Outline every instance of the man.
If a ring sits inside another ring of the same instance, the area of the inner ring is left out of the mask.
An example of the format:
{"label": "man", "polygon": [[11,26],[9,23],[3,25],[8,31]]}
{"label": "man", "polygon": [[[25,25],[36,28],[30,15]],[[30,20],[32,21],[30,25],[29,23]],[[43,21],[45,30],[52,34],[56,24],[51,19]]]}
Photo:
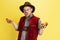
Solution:
{"label": "man", "polygon": [[19,25],[18,25],[11,20],[7,18],[6,19],[7,22],[13,25],[15,29],[19,31],[18,40],[37,40],[37,38],[38,34],[42,34],[44,28],[46,28],[47,24],[48,23],[45,23],[41,24],[41,22],[40,18],[37,17],[33,15],[34,10],[35,12],[35,7],[32,5],[30,4],[32,3],[26,2],[25,1],[24,5],[20,6],[19,9],[23,12],[25,16],[21,17],[20,22],[19,20]]}

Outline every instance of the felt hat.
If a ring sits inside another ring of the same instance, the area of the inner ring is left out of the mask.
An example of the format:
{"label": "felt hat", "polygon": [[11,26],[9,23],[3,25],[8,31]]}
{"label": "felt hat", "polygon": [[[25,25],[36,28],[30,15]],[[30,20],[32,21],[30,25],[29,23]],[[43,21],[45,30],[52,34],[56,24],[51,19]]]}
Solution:
{"label": "felt hat", "polygon": [[24,14],[23,9],[26,5],[27,6],[31,7],[33,9],[32,12],[32,14],[35,10],[35,6],[34,6],[29,2],[25,2],[23,6],[22,4],[19,8]]}

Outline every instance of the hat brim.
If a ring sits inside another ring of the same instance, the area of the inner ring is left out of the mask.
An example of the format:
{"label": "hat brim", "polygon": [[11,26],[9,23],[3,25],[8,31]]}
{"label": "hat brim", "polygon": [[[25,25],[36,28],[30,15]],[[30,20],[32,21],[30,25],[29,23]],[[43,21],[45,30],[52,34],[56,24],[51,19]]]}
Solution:
{"label": "hat brim", "polygon": [[27,6],[31,7],[33,9],[32,14],[35,10],[35,6],[31,5],[23,5],[18,8],[24,13],[23,10],[24,7]]}

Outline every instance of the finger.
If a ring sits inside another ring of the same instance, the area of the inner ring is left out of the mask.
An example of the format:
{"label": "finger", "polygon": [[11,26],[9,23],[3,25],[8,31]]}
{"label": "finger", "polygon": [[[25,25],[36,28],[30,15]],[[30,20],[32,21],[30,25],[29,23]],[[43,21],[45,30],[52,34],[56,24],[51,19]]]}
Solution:
{"label": "finger", "polygon": [[45,22],[45,26],[49,25],[47,24],[49,23]]}

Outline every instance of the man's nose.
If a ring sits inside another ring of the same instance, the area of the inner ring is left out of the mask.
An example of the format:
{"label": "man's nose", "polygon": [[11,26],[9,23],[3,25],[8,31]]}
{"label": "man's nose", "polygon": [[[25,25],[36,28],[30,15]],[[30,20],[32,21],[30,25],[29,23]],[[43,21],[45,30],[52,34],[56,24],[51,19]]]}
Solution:
{"label": "man's nose", "polygon": [[25,11],[26,14],[28,11]]}

